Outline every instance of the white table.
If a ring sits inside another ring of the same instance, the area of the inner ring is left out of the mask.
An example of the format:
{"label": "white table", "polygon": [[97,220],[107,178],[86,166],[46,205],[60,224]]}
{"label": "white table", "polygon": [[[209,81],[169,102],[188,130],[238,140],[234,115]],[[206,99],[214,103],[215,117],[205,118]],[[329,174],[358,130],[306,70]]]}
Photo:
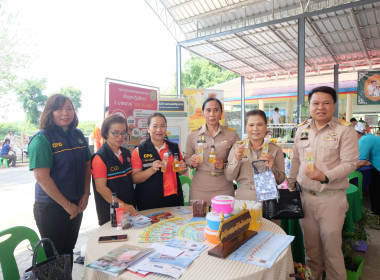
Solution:
{"label": "white table", "polygon": [[[290,279],[289,274],[294,272],[292,255],[290,246],[280,255],[273,266],[269,269],[245,263],[233,261],[227,259],[221,259],[208,255],[207,251],[215,246],[206,242],[209,247],[202,255],[195,260],[180,278],[182,280],[196,280],[205,279],[210,280],[214,279],[218,280],[231,279],[251,279],[258,280],[262,279],[275,280],[281,280]],[[89,239],[87,243],[86,250],[85,265],[99,258],[112,250],[125,244],[121,242],[107,243],[98,243],[99,236],[123,234],[128,234],[128,239],[127,244],[134,245],[141,247],[148,247],[152,243],[138,243],[138,236],[142,229],[133,227],[127,230],[119,230],[111,227],[110,223],[106,223],[97,230]],[[124,272],[117,278],[102,272],[87,268],[85,268],[84,275],[84,279],[132,279],[140,280],[167,279],[175,279],[167,276],[152,273],[144,278],[129,272]],[[264,219],[263,226],[259,229],[277,233],[286,234],[278,225]],[[176,217],[180,216],[173,208],[159,208],[139,212],[144,215],[160,212],[170,212]],[[192,214],[181,215],[187,220],[192,219]]]}

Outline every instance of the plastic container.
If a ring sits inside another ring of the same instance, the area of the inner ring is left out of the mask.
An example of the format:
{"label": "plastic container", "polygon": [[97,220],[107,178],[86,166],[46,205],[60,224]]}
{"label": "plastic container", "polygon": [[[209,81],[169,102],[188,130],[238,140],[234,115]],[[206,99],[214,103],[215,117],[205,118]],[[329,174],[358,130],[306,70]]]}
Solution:
{"label": "plastic container", "polygon": [[212,230],[208,228],[208,226],[207,225],[204,231],[204,236],[205,236],[207,241],[212,244],[219,244],[219,242],[217,238],[217,235],[218,231]]}
{"label": "plastic container", "polygon": [[[220,218],[221,214],[216,212],[208,212],[206,216],[207,224],[209,229],[218,231],[220,226],[221,220]],[[230,218],[231,215],[230,214],[226,214],[222,213],[224,214],[224,219],[226,219]]]}
{"label": "plastic container", "polygon": [[220,213],[223,212],[224,214],[228,214],[232,212],[234,208],[234,204],[235,200],[234,197],[225,195],[220,195],[218,196],[214,196],[211,201],[212,207],[214,212]]}

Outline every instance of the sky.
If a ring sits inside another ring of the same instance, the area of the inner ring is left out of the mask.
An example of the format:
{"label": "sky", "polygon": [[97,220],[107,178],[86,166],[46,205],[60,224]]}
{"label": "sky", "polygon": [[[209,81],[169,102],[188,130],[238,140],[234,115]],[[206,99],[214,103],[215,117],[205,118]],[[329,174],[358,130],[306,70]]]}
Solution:
{"label": "sky", "polygon": [[[48,95],[66,86],[71,86],[82,91],[82,106],[79,110],[79,120],[102,120],[105,81],[106,77],[160,88],[162,90],[172,87],[175,82],[176,60],[176,41],[144,0],[68,0],[64,1],[52,0],[7,0],[3,7],[18,14],[20,33],[28,43],[28,50],[31,54],[32,65],[24,75],[29,78],[47,78],[47,88],[43,93]],[[20,105],[15,103],[8,116],[8,121],[25,120]],[[182,63],[186,60],[187,55],[184,49]]]}

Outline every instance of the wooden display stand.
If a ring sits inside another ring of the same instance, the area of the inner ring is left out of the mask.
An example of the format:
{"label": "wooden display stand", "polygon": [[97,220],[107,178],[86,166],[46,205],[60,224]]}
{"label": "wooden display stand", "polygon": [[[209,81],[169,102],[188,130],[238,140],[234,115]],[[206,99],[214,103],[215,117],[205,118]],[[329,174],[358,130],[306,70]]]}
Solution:
{"label": "wooden display stand", "polygon": [[219,241],[219,245],[208,251],[209,255],[220,258],[224,258],[233,252],[237,249],[248,240],[252,237],[258,233],[255,231],[248,230],[250,224],[251,218],[249,211],[245,209],[240,213],[224,221],[223,213],[221,213],[222,219],[219,229],[217,237]]}

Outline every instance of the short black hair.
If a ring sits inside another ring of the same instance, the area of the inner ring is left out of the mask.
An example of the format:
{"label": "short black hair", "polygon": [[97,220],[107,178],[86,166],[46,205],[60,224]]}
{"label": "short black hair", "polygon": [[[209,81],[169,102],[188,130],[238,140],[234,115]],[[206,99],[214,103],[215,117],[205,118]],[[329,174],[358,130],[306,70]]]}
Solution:
{"label": "short black hair", "polygon": [[335,104],[337,100],[337,95],[336,90],[328,86],[320,86],[311,90],[308,94],[308,100],[310,104],[311,99],[313,94],[317,92],[321,92],[329,94],[332,96],[334,103]]}
{"label": "short black hair", "polygon": [[351,118],[350,121],[351,122],[357,121],[357,119],[355,118]]}
{"label": "short black hair", "polygon": [[279,108],[277,107],[275,107],[274,111],[279,111]]}
{"label": "short black hair", "polygon": [[266,125],[267,123],[267,118],[265,112],[259,109],[256,109],[248,111],[245,115],[245,125],[247,125],[247,121],[250,116],[254,116],[257,115],[261,117],[262,117],[262,118]]}
{"label": "short black hair", "polygon": [[216,101],[219,105],[222,113],[223,111],[222,105],[220,100],[216,98],[210,97],[211,98],[207,98],[204,102],[202,106],[202,111],[204,111],[206,104],[211,101]]}

